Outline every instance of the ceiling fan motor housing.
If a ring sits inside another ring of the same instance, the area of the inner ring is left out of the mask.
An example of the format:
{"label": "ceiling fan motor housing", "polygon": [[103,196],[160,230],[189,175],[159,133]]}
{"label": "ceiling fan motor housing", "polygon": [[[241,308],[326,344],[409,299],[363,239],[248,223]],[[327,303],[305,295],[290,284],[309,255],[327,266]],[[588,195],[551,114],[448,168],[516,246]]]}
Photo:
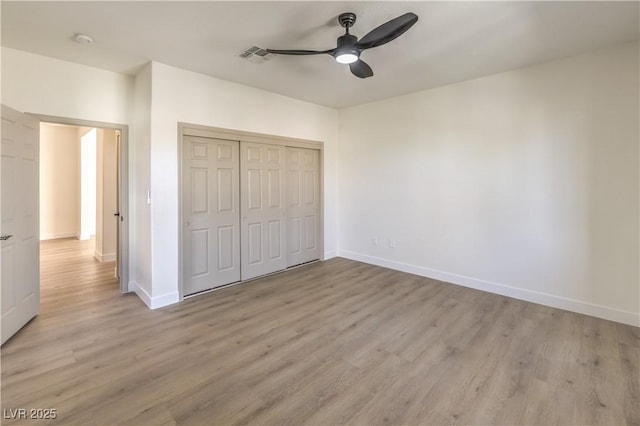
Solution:
{"label": "ceiling fan motor housing", "polygon": [[353,35],[349,34],[346,34],[339,37],[338,36],[337,43],[337,47],[339,48],[349,46],[353,46],[357,41],[357,37]]}
{"label": "ceiling fan motor housing", "polygon": [[[337,38],[337,46],[332,55],[334,58],[338,59],[339,56],[347,54],[348,55],[353,55],[358,59],[360,55],[360,50],[354,46],[357,41],[357,37],[349,34],[346,34]],[[344,63],[349,63],[355,59],[351,59],[351,61],[347,62],[341,62],[339,59],[339,62]]]}

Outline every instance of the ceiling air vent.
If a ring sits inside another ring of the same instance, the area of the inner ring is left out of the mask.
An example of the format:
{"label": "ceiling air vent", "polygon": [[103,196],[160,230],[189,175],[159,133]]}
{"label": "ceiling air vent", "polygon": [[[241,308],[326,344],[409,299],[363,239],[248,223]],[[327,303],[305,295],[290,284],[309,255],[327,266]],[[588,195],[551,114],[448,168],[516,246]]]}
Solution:
{"label": "ceiling air vent", "polygon": [[239,57],[254,63],[262,63],[267,61],[272,55],[264,49],[254,45],[238,54]]}

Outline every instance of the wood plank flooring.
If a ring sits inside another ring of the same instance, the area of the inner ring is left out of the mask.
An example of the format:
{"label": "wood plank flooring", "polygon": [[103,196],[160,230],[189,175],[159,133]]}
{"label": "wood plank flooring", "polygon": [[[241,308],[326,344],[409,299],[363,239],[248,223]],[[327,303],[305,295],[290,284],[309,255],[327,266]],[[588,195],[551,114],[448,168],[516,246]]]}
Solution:
{"label": "wood plank flooring", "polygon": [[91,256],[91,246],[75,240],[56,240],[42,243],[42,313],[2,347],[2,409],[56,408],[56,420],[3,420],[4,425],[18,423],[165,425],[182,424],[332,425],[443,424],[523,424],[640,425],[640,329],[338,258],[202,295],[163,309],[149,311],[135,295],[120,295],[111,264],[98,264]]}

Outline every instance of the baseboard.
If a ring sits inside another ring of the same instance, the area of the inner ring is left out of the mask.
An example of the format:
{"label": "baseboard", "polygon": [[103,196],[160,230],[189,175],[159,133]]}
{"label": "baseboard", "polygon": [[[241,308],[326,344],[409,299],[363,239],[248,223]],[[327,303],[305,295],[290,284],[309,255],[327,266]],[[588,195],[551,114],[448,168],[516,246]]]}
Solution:
{"label": "baseboard", "polygon": [[[134,291],[143,302],[151,309],[155,309],[170,305],[179,302],[179,297],[178,292],[174,292],[159,296],[154,297],[150,296],[146,290],[136,283],[134,281]],[[128,285],[131,287],[132,282]]]}
{"label": "baseboard", "polygon": [[324,258],[321,260],[327,260],[333,258],[337,256],[337,251],[335,250],[324,251]]}
{"label": "baseboard", "polygon": [[116,253],[104,254],[100,253],[98,250],[94,250],[94,258],[100,262],[101,263],[109,262],[113,262],[116,261]]}
{"label": "baseboard", "polygon": [[74,232],[70,232],[66,233],[62,233],[46,234],[41,234],[40,236],[40,240],[48,240],[57,239],[70,238],[77,237],[77,234]]}
{"label": "baseboard", "polygon": [[371,256],[345,250],[338,250],[338,256],[353,260],[388,268],[471,288],[543,305],[626,324],[634,326],[640,326],[640,313],[636,313],[617,309],[592,303],[511,286],[423,267]]}

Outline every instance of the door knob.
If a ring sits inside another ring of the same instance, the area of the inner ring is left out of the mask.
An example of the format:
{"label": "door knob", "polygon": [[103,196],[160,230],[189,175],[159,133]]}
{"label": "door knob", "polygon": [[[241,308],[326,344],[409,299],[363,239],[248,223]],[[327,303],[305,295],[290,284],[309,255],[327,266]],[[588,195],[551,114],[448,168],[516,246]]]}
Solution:
{"label": "door knob", "polygon": [[0,235],[0,240],[4,241],[9,239],[14,236],[12,235],[2,235],[1,237]]}

